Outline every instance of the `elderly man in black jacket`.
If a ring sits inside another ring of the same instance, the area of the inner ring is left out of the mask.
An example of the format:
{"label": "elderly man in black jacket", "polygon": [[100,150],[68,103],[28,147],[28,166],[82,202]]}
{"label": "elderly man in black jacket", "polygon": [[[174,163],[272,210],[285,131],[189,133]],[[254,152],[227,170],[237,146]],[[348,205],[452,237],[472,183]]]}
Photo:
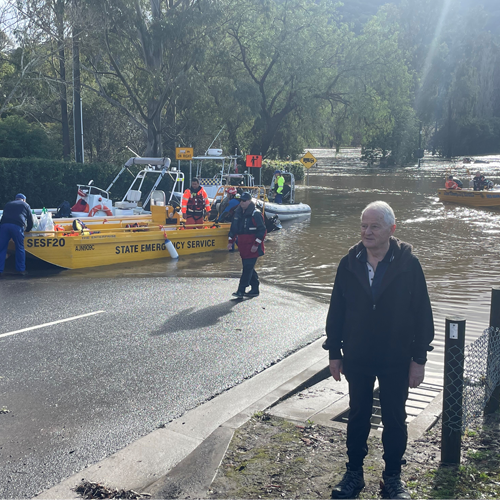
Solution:
{"label": "elderly man in black jacket", "polygon": [[31,231],[33,224],[33,220],[30,206],[26,203],[26,197],[20,193],[16,195],[14,201],[9,202],[5,205],[0,223],[0,276],[3,272],[8,244],[11,239],[14,241],[16,251],[15,255],[16,267],[17,272],[22,275],[26,274],[25,267],[24,231]]}
{"label": "elderly man in black jacket", "polygon": [[378,378],[383,427],[382,440],[384,451],[383,493],[386,498],[410,499],[410,495],[401,479],[401,467],[407,442],[406,416],[405,407],[409,389],[419,386],[424,379],[426,355],[434,336],[433,317],[424,275],[418,259],[412,254],[412,246],[393,237],[396,228],[394,212],[386,202],[377,201],[370,204],[363,210],[361,220],[361,241],[349,250],[338,266],[326,326],[327,340],[324,346],[329,352],[331,374],[338,382],[344,373],[349,385],[350,410],[347,431],[347,470],[339,484],[332,490],[332,498],[354,498],[365,485],[363,477],[363,462],[368,450],[367,445],[372,411],[374,382]]}

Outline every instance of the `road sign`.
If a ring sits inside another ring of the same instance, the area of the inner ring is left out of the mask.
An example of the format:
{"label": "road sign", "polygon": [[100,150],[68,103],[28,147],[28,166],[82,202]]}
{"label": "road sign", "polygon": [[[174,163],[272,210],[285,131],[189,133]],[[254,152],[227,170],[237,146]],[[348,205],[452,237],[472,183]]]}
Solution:
{"label": "road sign", "polygon": [[300,160],[304,166],[304,167],[308,169],[312,167],[317,161],[317,159],[308,151]]}
{"label": "road sign", "polygon": [[262,166],[262,156],[260,155],[246,155],[246,166],[248,167],[261,168]]}
{"label": "road sign", "polygon": [[178,147],[180,148],[176,148],[176,159],[179,160],[191,160],[193,157],[193,149],[192,147],[186,148],[182,148]]}

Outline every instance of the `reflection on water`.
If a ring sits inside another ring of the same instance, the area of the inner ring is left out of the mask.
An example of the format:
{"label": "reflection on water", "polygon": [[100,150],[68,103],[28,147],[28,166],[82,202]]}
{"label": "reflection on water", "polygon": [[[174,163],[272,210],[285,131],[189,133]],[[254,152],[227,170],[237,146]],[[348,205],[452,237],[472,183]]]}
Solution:
{"label": "reflection on water", "polygon": [[[263,281],[308,295],[327,304],[337,264],[350,247],[359,240],[359,213],[369,202],[379,199],[386,201],[393,207],[397,218],[396,236],[412,244],[427,277],[439,337],[436,341],[437,347],[430,360],[430,367],[441,364],[444,323],[444,316],[452,314],[464,315],[467,320],[467,341],[474,339],[488,326],[491,286],[499,284],[500,253],[497,241],[500,230],[500,211],[444,205],[437,200],[437,189],[443,186],[445,174],[451,172],[467,186],[470,175],[479,167],[425,158],[422,166],[393,169],[369,168],[359,161],[359,150],[348,150],[337,155],[331,150],[310,150],[320,160],[310,173],[308,186],[298,186],[296,199],[312,206],[312,216],[300,221],[285,222],[283,231],[269,234],[266,245],[266,256],[258,261],[258,269]],[[182,257],[177,263],[168,259],[143,263],[75,271],[66,271],[60,274],[65,277],[139,275],[239,277],[241,267],[238,253],[219,252]],[[500,156],[483,158],[491,162],[479,166],[488,178],[500,184]]]}

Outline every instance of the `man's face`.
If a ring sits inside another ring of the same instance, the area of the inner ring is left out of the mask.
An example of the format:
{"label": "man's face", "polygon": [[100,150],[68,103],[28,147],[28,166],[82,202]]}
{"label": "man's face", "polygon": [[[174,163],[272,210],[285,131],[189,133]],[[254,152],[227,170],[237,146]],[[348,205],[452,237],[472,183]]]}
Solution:
{"label": "man's face", "polygon": [[246,210],[248,207],[251,201],[252,200],[248,200],[246,201],[240,201],[240,205],[242,208],[242,210]]}
{"label": "man's face", "polygon": [[370,209],[365,211],[362,217],[361,226],[361,238],[364,245],[367,249],[374,250],[383,249],[388,245],[389,239],[394,233],[397,225],[389,225],[385,222],[382,213],[378,210],[374,209]]}
{"label": "man's face", "polygon": [[191,187],[193,190],[197,190],[199,186],[199,182],[193,181],[191,185]]}

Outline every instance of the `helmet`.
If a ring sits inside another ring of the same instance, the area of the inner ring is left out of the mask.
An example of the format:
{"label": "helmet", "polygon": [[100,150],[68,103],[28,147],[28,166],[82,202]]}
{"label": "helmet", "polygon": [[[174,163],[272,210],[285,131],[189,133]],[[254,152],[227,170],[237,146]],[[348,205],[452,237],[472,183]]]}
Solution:
{"label": "helmet", "polygon": [[281,174],[281,171],[279,170],[277,170],[273,173],[276,175],[277,174]]}
{"label": "helmet", "polygon": [[234,187],[232,187],[227,189],[227,193],[233,195],[237,194],[237,189]]}

